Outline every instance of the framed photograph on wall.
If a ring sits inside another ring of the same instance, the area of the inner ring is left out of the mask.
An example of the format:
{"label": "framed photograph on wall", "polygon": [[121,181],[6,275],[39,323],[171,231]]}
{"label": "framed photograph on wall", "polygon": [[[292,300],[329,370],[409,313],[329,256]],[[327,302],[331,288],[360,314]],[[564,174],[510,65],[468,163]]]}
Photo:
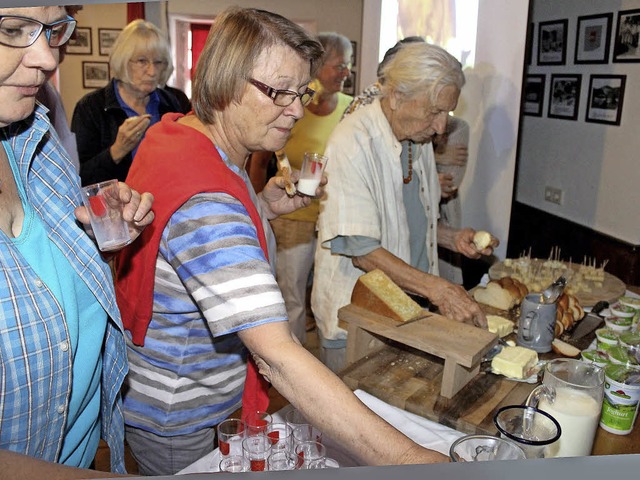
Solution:
{"label": "framed photograph on wall", "polygon": [[107,85],[110,79],[109,62],[82,62],[83,84],[83,88],[101,88]]}
{"label": "framed photograph on wall", "polygon": [[351,41],[352,49],[352,54],[351,61],[352,67],[356,67],[357,65],[357,42],[355,41]]}
{"label": "framed photograph on wall", "polygon": [[110,55],[113,45],[116,39],[121,31],[121,29],[98,29],[99,47],[99,54],[105,56]]}
{"label": "framed photograph on wall", "polygon": [[591,75],[590,79],[585,122],[601,123],[620,126],[626,79],[626,75]]}
{"label": "framed photograph on wall", "polygon": [[564,65],[566,60],[567,33],[568,21],[567,19],[552,21],[540,22],[538,32],[538,65]]}
{"label": "framed photograph on wall", "polygon": [[551,76],[550,85],[548,111],[547,116],[550,118],[577,120],[581,87],[582,75],[578,74],[573,75],[555,74]]}
{"label": "framed photograph on wall", "polygon": [[85,28],[79,27],[75,29],[73,37],[68,41],[67,45],[66,54],[75,55],[92,55],[92,37],[91,28]]}
{"label": "framed photograph on wall", "polygon": [[527,32],[527,37],[525,51],[525,65],[532,65],[533,57],[533,48],[534,32],[535,28],[534,23],[530,23]]}
{"label": "framed photograph on wall", "polygon": [[606,64],[609,60],[609,56],[611,33],[611,28],[613,17],[613,13],[584,16],[578,17],[574,64]]}
{"label": "framed photograph on wall", "polygon": [[640,62],[640,47],[639,43],[640,17],[640,8],[634,10],[618,11],[617,28],[615,38],[613,58],[613,62]]}
{"label": "framed photograph on wall", "polygon": [[525,77],[523,92],[523,112],[525,115],[538,116],[542,116],[544,97],[546,78],[545,74],[530,74]]}
{"label": "framed photograph on wall", "polygon": [[343,84],[342,92],[345,94],[350,95],[355,95],[356,87],[356,72],[352,71],[351,70],[349,77],[346,78]]}

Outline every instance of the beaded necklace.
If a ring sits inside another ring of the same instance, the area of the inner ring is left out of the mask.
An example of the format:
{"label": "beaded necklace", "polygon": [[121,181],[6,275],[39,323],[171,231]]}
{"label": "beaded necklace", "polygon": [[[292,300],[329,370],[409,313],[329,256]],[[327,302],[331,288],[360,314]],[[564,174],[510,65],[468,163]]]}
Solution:
{"label": "beaded necklace", "polygon": [[407,177],[403,177],[403,183],[406,184],[410,183],[412,179],[413,168],[412,167],[412,142],[408,142],[408,172]]}

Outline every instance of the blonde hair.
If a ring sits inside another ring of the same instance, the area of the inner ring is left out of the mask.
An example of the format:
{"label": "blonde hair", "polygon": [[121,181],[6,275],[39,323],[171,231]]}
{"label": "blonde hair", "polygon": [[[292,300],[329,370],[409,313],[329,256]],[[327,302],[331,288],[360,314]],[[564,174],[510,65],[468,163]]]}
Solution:
{"label": "blonde hair", "polygon": [[166,66],[158,81],[159,86],[165,85],[174,69],[171,57],[169,44],[160,29],[150,22],[139,19],[133,21],[126,26],[118,36],[112,48],[109,62],[112,77],[129,84],[130,80],[128,72],[128,63],[136,55],[141,53],[153,56],[152,60],[159,59],[165,62]]}
{"label": "blonde hair", "polygon": [[395,92],[408,99],[427,93],[431,101],[435,101],[442,88],[446,86],[454,86],[460,91],[466,81],[460,62],[442,48],[431,44],[419,42],[402,44],[393,57],[383,66],[381,74],[384,79],[381,89],[383,97]]}
{"label": "blonde hair", "polygon": [[267,49],[276,45],[290,46],[302,59],[310,62],[310,75],[314,75],[317,61],[322,56],[323,50],[319,42],[298,25],[279,15],[262,10],[231,7],[223,12],[215,19],[196,67],[192,96],[193,109],[197,117],[205,124],[214,124],[214,111],[222,111],[233,101],[239,102],[243,93],[246,80],[253,70],[258,57]]}

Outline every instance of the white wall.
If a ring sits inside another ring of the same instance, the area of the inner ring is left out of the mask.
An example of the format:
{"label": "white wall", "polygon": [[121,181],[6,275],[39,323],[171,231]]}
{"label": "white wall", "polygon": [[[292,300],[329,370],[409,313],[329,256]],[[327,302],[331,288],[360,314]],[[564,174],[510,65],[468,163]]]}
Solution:
{"label": "white wall", "polygon": [[203,16],[214,15],[228,7],[235,5],[246,8],[262,8],[277,13],[295,21],[315,21],[317,25],[317,31],[335,31],[344,35],[353,40],[359,39],[361,35],[362,0],[168,0],[168,14],[187,14]]}
{"label": "white wall", "polygon": [[[616,30],[618,10],[640,9],[640,0],[601,0],[595,1],[573,0],[532,0],[533,9],[531,21],[535,23],[534,59],[528,73],[548,75],[542,117],[524,116],[521,129],[521,140],[516,199],[523,203],[635,245],[640,244],[640,171],[638,164],[640,148],[637,118],[640,112],[640,63],[611,63],[612,43],[609,64],[577,65],[573,61],[578,16],[613,12],[613,30]],[[621,122],[620,126],[586,123],[585,116],[590,74],[627,74]],[[582,84],[577,121],[547,118],[550,73],[582,74]],[[536,66],[537,28],[539,21],[568,19],[567,63],[563,66]],[[555,205],[544,201],[545,185],[563,189],[563,205]]]}
{"label": "white wall", "polygon": [[[460,192],[462,201],[463,225],[489,230],[502,240],[495,253],[498,258],[504,258],[506,254],[515,168],[520,108],[520,100],[529,0],[480,0],[479,5],[475,68],[465,70],[467,82],[462,92],[456,114],[469,122],[471,129],[469,151],[469,163]],[[367,47],[361,56],[361,86],[365,86],[375,81],[375,72],[378,62],[378,40],[380,20],[380,0],[364,0],[363,34]]]}
{"label": "white wall", "polygon": [[500,238],[501,243],[496,252],[497,258],[504,258],[506,254],[515,168],[520,111],[520,102],[529,0],[481,0],[479,4],[475,67],[464,71],[468,82],[463,89],[456,114],[468,121],[471,128],[469,151],[469,163],[460,192],[462,200],[463,225],[489,230]]}

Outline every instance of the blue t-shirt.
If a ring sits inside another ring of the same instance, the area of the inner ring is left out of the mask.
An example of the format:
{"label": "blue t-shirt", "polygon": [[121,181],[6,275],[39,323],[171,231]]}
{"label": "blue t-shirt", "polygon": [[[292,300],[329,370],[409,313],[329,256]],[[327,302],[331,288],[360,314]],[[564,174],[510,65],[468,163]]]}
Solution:
{"label": "blue t-shirt", "polygon": [[[26,200],[25,188],[18,176],[14,175],[24,211],[24,219],[21,234],[13,240],[15,246],[59,302],[64,312],[70,340],[73,359],[73,370],[72,389],[63,444],[58,463],[89,467],[95,456],[100,438],[100,386],[102,371],[102,352],[94,346],[103,344],[107,323],[107,314],[91,291],[75,272],[68,260],[48,237],[44,223]],[[13,171],[17,171],[14,160],[8,149],[9,158]]]}

